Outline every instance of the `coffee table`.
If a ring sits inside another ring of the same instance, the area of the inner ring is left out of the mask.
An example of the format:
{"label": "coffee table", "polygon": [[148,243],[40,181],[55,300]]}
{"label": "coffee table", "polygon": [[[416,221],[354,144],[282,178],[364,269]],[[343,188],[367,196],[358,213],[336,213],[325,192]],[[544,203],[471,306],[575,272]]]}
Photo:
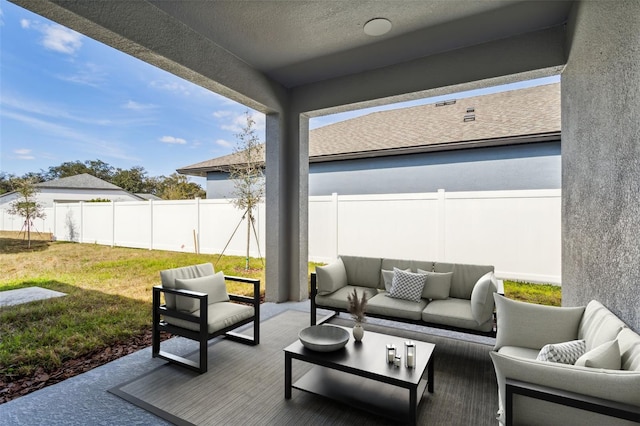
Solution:
{"label": "coffee table", "polygon": [[[404,361],[404,345],[405,339],[394,336],[366,331],[362,342],[355,342],[352,337],[343,349],[332,352],[320,352],[309,350],[298,340],[285,348],[285,399],[291,399],[293,388],[323,396],[378,415],[382,415],[398,422],[404,422],[415,425],[417,421],[417,409],[425,390],[432,394],[434,390],[434,355],[435,345],[430,343],[415,341],[417,356],[415,368],[406,368]],[[315,366],[292,384],[292,362],[293,358]],[[386,344],[395,344],[403,358],[400,368],[387,363]]]}

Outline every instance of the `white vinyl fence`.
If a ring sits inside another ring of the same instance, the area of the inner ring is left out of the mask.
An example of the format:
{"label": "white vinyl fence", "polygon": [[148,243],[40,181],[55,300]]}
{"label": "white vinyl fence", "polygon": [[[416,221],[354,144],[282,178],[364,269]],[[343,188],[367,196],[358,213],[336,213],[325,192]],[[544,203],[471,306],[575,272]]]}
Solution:
{"label": "white vinyl fence", "polygon": [[[442,189],[436,193],[349,196],[340,195],[309,197],[309,261],[330,262],[340,254],[495,265],[497,277],[541,282],[560,283],[561,271],[561,190],[549,190],[463,192],[446,192]],[[55,239],[105,245],[187,252],[221,253],[226,246],[225,255],[246,255],[247,222],[242,220],[242,213],[227,200],[197,200],[94,203],[62,203],[46,209],[47,218],[34,222],[36,231],[53,233]],[[251,230],[251,256],[265,255],[265,212],[262,204],[256,213],[255,231],[258,235],[259,247]],[[23,220],[0,209],[0,229],[19,231],[23,228]]]}

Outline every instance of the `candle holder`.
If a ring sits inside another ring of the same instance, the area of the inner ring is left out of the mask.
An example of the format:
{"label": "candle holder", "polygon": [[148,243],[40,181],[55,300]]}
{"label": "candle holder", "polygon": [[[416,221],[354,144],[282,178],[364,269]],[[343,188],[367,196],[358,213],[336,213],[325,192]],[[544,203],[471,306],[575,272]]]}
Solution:
{"label": "candle holder", "polygon": [[396,355],[394,358],[394,366],[396,367],[400,367],[401,363],[401,355]]}
{"label": "candle holder", "polygon": [[390,364],[393,364],[395,360],[396,352],[396,346],[392,344],[387,344],[386,347],[387,362]]}
{"label": "candle holder", "polygon": [[414,342],[412,341],[406,341],[405,344],[405,363],[407,368],[415,368],[416,358],[416,347]]}

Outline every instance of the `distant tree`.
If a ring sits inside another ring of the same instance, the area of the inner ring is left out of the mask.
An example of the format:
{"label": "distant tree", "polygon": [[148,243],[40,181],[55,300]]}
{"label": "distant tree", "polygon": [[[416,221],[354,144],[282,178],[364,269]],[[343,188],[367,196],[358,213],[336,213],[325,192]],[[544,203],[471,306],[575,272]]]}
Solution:
{"label": "distant tree", "polygon": [[4,172],[0,172],[0,194],[7,193],[15,190],[16,179],[17,179],[15,175],[6,173]]}
{"label": "distant tree", "polygon": [[26,230],[29,249],[31,246],[31,229],[33,226],[33,220],[38,219],[42,219],[46,217],[42,205],[37,200],[37,195],[38,191],[33,181],[27,180],[21,180],[18,184],[16,190],[21,197],[11,203],[7,213],[12,215],[16,215],[24,218],[24,222],[23,229]]}
{"label": "distant tree", "polygon": [[247,110],[245,116],[245,124],[241,127],[241,132],[235,135],[237,140],[234,152],[238,159],[229,169],[229,174],[234,186],[232,202],[236,208],[242,211],[247,219],[247,240],[245,269],[249,270],[249,261],[251,230],[253,228],[255,234],[254,215],[254,210],[263,199],[265,194],[265,182],[263,169],[264,165],[263,156],[263,144],[260,139],[255,128],[255,121]]}
{"label": "distant tree", "polygon": [[134,193],[145,193],[150,192],[148,182],[147,173],[143,167],[139,166],[135,166],[128,170],[125,170],[118,168],[115,171],[110,182],[122,188],[127,191]]}
{"label": "distant tree", "polygon": [[193,182],[189,182],[186,176],[174,173],[168,177],[160,179],[158,191],[155,195],[166,200],[174,200],[195,199],[196,197],[203,198],[207,195],[200,185]]}
{"label": "distant tree", "polygon": [[107,163],[100,160],[88,160],[83,162],[76,160],[78,161],[64,162],[57,166],[49,167],[48,172],[44,173],[47,181],[57,179],[74,176],[85,173],[90,174],[103,180],[110,182],[113,177],[114,172],[114,168]]}

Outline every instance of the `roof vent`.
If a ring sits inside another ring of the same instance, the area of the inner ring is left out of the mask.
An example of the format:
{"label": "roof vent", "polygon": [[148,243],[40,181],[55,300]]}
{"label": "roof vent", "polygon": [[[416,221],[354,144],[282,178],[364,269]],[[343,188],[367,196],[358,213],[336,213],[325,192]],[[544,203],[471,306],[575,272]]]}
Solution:
{"label": "roof vent", "polygon": [[466,112],[469,113],[473,113],[475,112],[475,108],[473,107],[467,107]]}
{"label": "roof vent", "polygon": [[456,103],[456,100],[454,99],[450,100],[448,100],[439,102],[435,104],[437,108],[438,107],[449,105],[452,105]]}
{"label": "roof vent", "polygon": [[464,116],[463,121],[464,122],[476,121],[475,120],[475,114],[468,114]]}

